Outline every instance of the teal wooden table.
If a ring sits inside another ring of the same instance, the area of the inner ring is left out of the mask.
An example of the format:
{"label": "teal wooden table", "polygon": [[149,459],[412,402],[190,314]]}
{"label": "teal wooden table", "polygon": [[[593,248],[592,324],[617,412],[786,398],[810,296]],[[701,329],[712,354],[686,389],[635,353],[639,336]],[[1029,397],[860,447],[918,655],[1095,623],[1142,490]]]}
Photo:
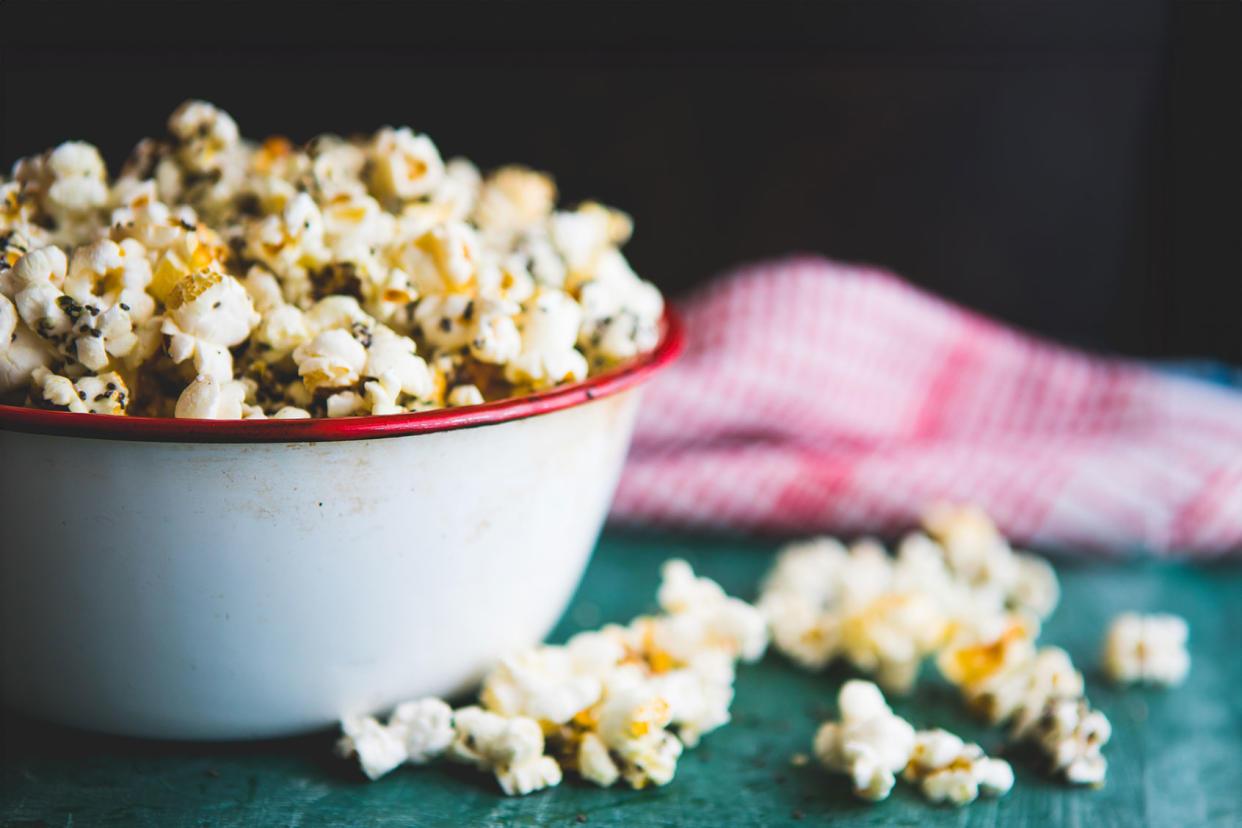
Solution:
{"label": "teal wooden table", "polygon": [[[843,777],[829,776],[814,764],[792,766],[793,754],[808,753],[816,724],[831,713],[836,689],[849,672],[839,668],[817,676],[800,672],[775,655],[740,671],[732,724],[706,738],[699,748],[686,754],[671,785],[656,790],[601,789],[574,781],[519,800],[502,797],[489,777],[452,766],[400,769],[376,783],[367,783],[329,755],[334,733],[244,745],[160,744],[73,733],[6,715],[0,741],[3,755],[0,824],[7,826],[350,826],[493,825],[696,826],[809,824],[876,825],[997,825],[1179,826],[1242,825],[1242,566],[1192,566],[1146,562],[1123,564],[1059,565],[1064,591],[1062,604],[1045,628],[1044,640],[1063,645],[1086,674],[1090,699],[1114,722],[1107,786],[1101,790],[1068,789],[1040,775],[1031,757],[1010,752],[1018,781],[1009,796],[956,809],[928,804],[902,784],[888,801],[871,806],[852,798]],[[560,639],[581,628],[622,620],[652,608],[658,567],[667,556],[681,556],[740,596],[751,598],[775,543],[608,533],[601,542],[587,576],[554,637]],[[1159,609],[1183,614],[1191,623],[1192,672],[1185,686],[1169,691],[1111,689],[1097,675],[1096,656],[1105,625],[1122,609]],[[916,695],[893,706],[917,726],[942,725],[980,742],[989,752],[1000,747],[1002,734],[974,723],[929,666]]]}

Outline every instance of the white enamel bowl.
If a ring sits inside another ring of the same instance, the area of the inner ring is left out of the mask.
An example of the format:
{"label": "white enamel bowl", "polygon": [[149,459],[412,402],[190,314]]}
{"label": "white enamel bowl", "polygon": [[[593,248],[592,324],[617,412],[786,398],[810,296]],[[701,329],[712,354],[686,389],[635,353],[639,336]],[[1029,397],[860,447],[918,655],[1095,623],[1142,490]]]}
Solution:
{"label": "white enamel bowl", "polygon": [[533,397],[414,415],[299,421],[200,421],[107,417],[0,406],[0,683],[6,706],[67,725],[133,736],[185,739],[235,739],[288,735],[331,724],[344,714],[384,709],[405,698],[463,692],[499,655],[543,639],[568,604],[605,517],[630,439],[641,382],[675,357],[682,346],[680,323],[670,314],[657,350],[609,374]]}

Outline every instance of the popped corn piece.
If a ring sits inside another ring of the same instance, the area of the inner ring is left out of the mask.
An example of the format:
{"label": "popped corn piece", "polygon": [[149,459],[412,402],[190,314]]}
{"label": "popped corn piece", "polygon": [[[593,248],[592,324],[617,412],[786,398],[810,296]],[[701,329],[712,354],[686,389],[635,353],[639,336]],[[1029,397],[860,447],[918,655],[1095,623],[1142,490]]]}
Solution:
{"label": "popped corn piece", "polygon": [[645,630],[650,636],[652,644],[683,663],[690,663],[694,654],[704,649],[717,649],[725,651],[733,658],[749,662],[757,660],[766,650],[768,639],[764,618],[756,608],[738,599],[727,596],[717,584],[709,579],[696,577],[690,565],[683,560],[673,559],[664,563],[661,569],[662,581],[657,599],[668,615],[653,620]]}
{"label": "popped corn piece", "polygon": [[982,632],[972,629],[964,629],[937,655],[937,667],[946,679],[969,693],[1003,671],[1028,662],[1034,657],[1034,639],[1038,631],[1027,617],[1012,615],[1005,617],[1000,629],[987,629]]}
{"label": "popped corn piece", "polygon": [[474,220],[485,234],[504,243],[528,226],[546,217],[552,210],[556,197],[555,185],[549,176],[518,166],[507,166],[499,169],[487,176],[482,185],[474,210]]}
{"label": "popped corn piece", "polygon": [[920,592],[882,594],[858,611],[847,615],[841,627],[841,648],[854,665],[876,677],[876,681],[888,691],[903,694],[912,688],[924,657],[933,652],[943,639],[948,623],[934,601]]}
{"label": "popped corn piece", "polygon": [[312,392],[320,388],[341,388],[357,383],[366,364],[367,354],[366,348],[345,329],[336,328],[321,332],[310,340],[298,346],[293,352],[293,358],[298,368],[298,373],[308,389]]}
{"label": "popped corn piece", "polygon": [[449,705],[437,698],[429,697],[405,702],[394,708],[387,727],[402,739],[409,761],[415,764],[425,764],[443,753],[457,736],[453,726],[453,712]]}
{"label": "popped corn piece", "polygon": [[402,393],[423,398],[430,397],[433,392],[431,375],[425,361],[415,353],[416,345],[410,338],[398,335],[386,327],[377,325],[371,335],[371,343],[367,346],[366,361],[361,372],[363,376],[374,377],[398,394]]}
{"label": "popped corn piece", "polygon": [[410,268],[419,294],[456,293],[465,292],[476,275],[483,245],[476,231],[463,222],[447,222],[432,227],[420,236],[414,243],[417,250],[425,254],[424,266]]}
{"label": "popped corn piece", "polygon": [[555,759],[547,756],[540,756],[531,760],[512,764],[497,774],[497,779],[504,793],[511,796],[523,796],[533,792],[558,785],[562,780],[562,771]]}
{"label": "popped corn piece", "polygon": [[523,795],[543,788],[557,785],[561,780],[561,767],[550,757],[543,755],[544,741],[543,734],[536,720],[526,717],[506,717],[472,706],[454,712],[455,738],[445,752],[449,758],[494,773],[504,792],[509,795]]}
{"label": "popped corn piece", "polygon": [[565,647],[541,646],[502,659],[496,668],[485,678],[479,698],[487,709],[508,716],[526,716],[553,724],[564,724],[600,699],[604,687],[598,678],[576,673],[569,653]]}
{"label": "popped corn piece", "polygon": [[47,154],[43,163],[42,206],[57,224],[56,234],[71,244],[88,239],[98,228],[98,214],[108,201],[107,171],[98,150],[91,144],[79,141],[67,141]]}
{"label": "popped corn piece", "polygon": [[599,710],[597,732],[601,740],[618,759],[622,776],[632,788],[642,788],[650,784],[660,786],[670,783],[675,773],[677,761],[683,750],[682,742],[664,729],[672,722],[672,712],[668,703],[634,668],[621,668],[615,671],[606,685],[604,698]]}
{"label": "popped corn piece", "polygon": [[229,380],[222,382],[214,376],[206,374],[199,374],[192,383],[185,388],[178,399],[175,412],[176,418],[215,419],[242,419],[242,408],[246,394],[246,386],[239,381]]}
{"label": "popped corn piece", "polygon": [[309,419],[311,416],[309,412],[302,408],[295,406],[284,406],[277,411],[273,416],[274,419]]}
{"label": "popped corn piece", "polygon": [[1072,784],[1099,786],[1103,784],[1107,768],[1107,761],[1100,752],[1111,736],[1111,726],[1104,714],[1091,708],[1085,700],[1080,698],[1062,698],[1049,701],[1031,730],[1030,739],[1049,757],[1051,769]]}
{"label": "popped corn piece", "polygon": [[408,757],[407,749],[400,733],[382,724],[372,716],[350,716],[343,719],[341,723],[343,734],[336,744],[336,753],[345,758],[356,756],[363,772],[371,781],[380,778],[405,762]]}
{"label": "popped corn piece", "polygon": [[17,308],[8,296],[0,293],[0,338],[0,394],[23,388],[30,384],[35,369],[49,366],[54,361],[55,355],[49,343],[34,333],[20,317]]}
{"label": "popped corn piece", "polygon": [[129,391],[122,377],[117,372],[109,372],[102,374],[84,376],[76,380],[73,384],[88,413],[111,415],[115,416],[123,414],[129,397]]}
{"label": "popped corn piece", "polygon": [[658,338],[658,324],[663,311],[663,299],[655,288],[638,277],[620,251],[609,247],[598,255],[591,277],[579,285],[578,296],[584,311],[584,320],[579,342],[594,353],[611,362],[621,361],[653,347]]}
{"label": "popped corn piece", "polygon": [[0,352],[7,348],[9,344],[15,339],[16,330],[20,320],[16,308],[7,296],[0,294]]}
{"label": "popped corn piece", "polygon": [[373,191],[380,197],[407,200],[425,196],[433,192],[441,182],[444,174],[444,164],[434,143],[425,135],[416,135],[407,127],[396,129],[385,127],[376,133],[369,148],[370,170],[369,181]]}
{"label": "popped corn piece", "polygon": [[264,359],[274,361],[289,355],[310,338],[310,330],[302,311],[295,306],[281,303],[265,311],[259,324],[254,331],[254,339],[264,350]]}
{"label": "popped corn piece", "polygon": [[210,375],[222,383],[233,378],[233,362],[229,348],[244,341],[261,320],[243,286],[233,277],[208,268],[192,273],[175,284],[166,300],[167,312],[160,329],[169,338],[168,352],[173,361],[179,363],[192,357],[197,373]]}
{"label": "popped corn piece", "polygon": [[915,731],[909,723],[892,713],[877,685],[861,680],[850,680],[843,685],[838,695],[839,721],[826,723],[819,728],[814,739],[814,752],[826,768],[851,775],[856,795],[872,801],[884,799],[890,794],[896,775],[908,764],[915,745]]}
{"label": "popped corn piece", "polygon": [[1042,620],[1047,618],[1057,606],[1060,596],[1059,582],[1052,566],[1045,560],[1037,556],[1019,553],[1015,556],[1017,569],[1016,579],[1010,591],[1010,601],[1016,608],[1030,611]]}
{"label": "popped corn piece", "polygon": [[981,794],[994,797],[1007,793],[1013,785],[1013,770],[1007,762],[986,756],[978,745],[965,743],[957,736],[941,729],[918,732],[910,761],[902,775],[908,781],[919,784],[924,795],[933,802],[947,801],[959,807],[972,802]]}
{"label": "popped corn piece", "polygon": [[1017,562],[1011,548],[987,514],[975,507],[938,504],[931,507],[924,515],[924,528],[943,546],[949,565],[969,581],[976,584],[993,584],[1007,592],[1018,576]]}
{"label": "popped corn piece", "polygon": [[480,390],[474,384],[465,384],[452,387],[447,394],[446,402],[449,407],[459,407],[483,404],[485,400]]}
{"label": "popped corn piece", "polygon": [[1140,683],[1173,687],[1183,682],[1190,668],[1190,657],[1186,647],[1189,633],[1188,625],[1183,618],[1170,614],[1143,614],[1125,611],[1114,618],[1107,632],[1104,647],[1103,665],[1105,674],[1115,683]]}
{"label": "popped corn piece", "polygon": [[585,357],[575,349],[581,318],[581,309],[569,295],[561,291],[545,289],[537,293],[531,306],[524,311],[518,324],[521,331],[521,352],[506,364],[506,377],[513,382],[528,382],[537,387],[544,387],[567,381],[581,379],[587,375],[588,369]]}
{"label": "popped corn piece", "polygon": [[607,747],[596,733],[588,731],[581,738],[576,759],[576,770],[583,779],[605,788],[612,786],[620,776],[620,771],[610,755]]}
{"label": "popped corn piece", "polygon": [[367,399],[353,390],[347,390],[330,395],[325,402],[327,416],[331,418],[339,417],[352,416],[366,411],[367,405]]}
{"label": "popped corn piece", "polygon": [[169,132],[178,140],[177,159],[192,173],[205,173],[221,169],[226,160],[228,151],[238,144],[240,137],[237,125],[228,114],[207,102],[199,100],[188,100],[176,109],[169,118],[168,125]]}
{"label": "popped corn piece", "polygon": [[734,695],[733,684],[735,677],[732,655],[722,650],[706,650],[694,656],[688,666],[653,675],[650,684],[669,705],[671,723],[676,726],[678,739],[684,747],[695,748],[704,735],[728,723],[732,719],[729,711]]}
{"label": "popped corn piece", "polygon": [[75,413],[87,413],[87,407],[69,378],[55,374],[40,365],[32,371],[32,397],[43,407],[59,407]]}

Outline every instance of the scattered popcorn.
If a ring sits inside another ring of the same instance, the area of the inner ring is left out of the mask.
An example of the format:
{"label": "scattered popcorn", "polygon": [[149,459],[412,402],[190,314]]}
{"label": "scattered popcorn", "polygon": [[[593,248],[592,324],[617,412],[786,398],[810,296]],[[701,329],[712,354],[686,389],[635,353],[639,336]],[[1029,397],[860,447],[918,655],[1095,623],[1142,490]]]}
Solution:
{"label": "scattered popcorn", "polygon": [[1109,627],[1104,646],[1103,665],[1105,674],[1116,683],[1140,683],[1164,686],[1175,686],[1183,682],[1190,668],[1190,657],[1186,647],[1190,630],[1184,618],[1170,614],[1140,614],[1127,611],[1114,618]]}
{"label": "scattered popcorn", "polygon": [[824,723],[817,732],[814,741],[814,754],[827,769],[846,773],[851,777],[855,794],[861,798],[876,801],[888,798],[895,781],[895,776],[909,763],[915,744],[915,731],[907,722],[894,714],[876,685],[862,680],[850,680],[842,686],[838,696],[839,721]]}
{"label": "scattered popcorn", "polygon": [[[364,758],[376,771],[391,760],[388,740],[401,741],[409,761],[420,765],[443,752],[448,758],[494,772],[505,793],[522,794],[559,783],[563,771],[573,771],[585,780],[607,788],[622,779],[634,789],[671,783],[683,751],[698,744],[703,736],[729,722],[736,662],[760,659],[768,643],[764,618],[754,607],[728,595],[714,581],[696,575],[688,563],[674,559],[664,564],[657,597],[662,613],[638,617],[629,626],[609,625],[599,630],[579,633],[563,645],[543,645],[505,657],[483,680],[478,705],[451,712],[441,701],[426,699],[397,706],[387,725],[366,725],[372,753]],[[352,731],[365,727],[351,720]]]}
{"label": "scattered popcorn", "polygon": [[[16,163],[9,178],[0,177],[0,401],[28,406],[145,416],[199,416],[204,408],[199,377],[210,377],[221,390],[234,381],[248,383],[242,417],[387,415],[496,401],[595,375],[656,346],[663,309],[660,293],[636,275],[619,250],[633,230],[628,215],[591,202],[558,211],[555,185],[547,175],[509,166],[485,176],[463,158],[445,162],[430,136],[388,126],[357,140],[321,135],[300,148],[278,135],[257,143],[245,140],[231,116],[209,103],[190,99],[173,111],[164,137],[141,140],[114,180],[94,146],[75,140]],[[76,405],[57,380],[116,374],[130,391],[120,405]]]}
{"label": "scattered popcorn", "polygon": [[893,558],[875,541],[861,541],[848,549],[830,537],[797,542],[782,549],[762,586],[758,605],[766,616],[776,648],[803,667],[820,670],[840,655],[877,680],[888,692],[906,693],[913,687],[923,660],[957,639],[984,636],[1016,615],[1034,627],[1054,609],[1060,594],[1054,571],[1042,558],[1014,552],[982,511],[946,506],[930,510],[925,526],[939,541],[917,531],[903,538]]}

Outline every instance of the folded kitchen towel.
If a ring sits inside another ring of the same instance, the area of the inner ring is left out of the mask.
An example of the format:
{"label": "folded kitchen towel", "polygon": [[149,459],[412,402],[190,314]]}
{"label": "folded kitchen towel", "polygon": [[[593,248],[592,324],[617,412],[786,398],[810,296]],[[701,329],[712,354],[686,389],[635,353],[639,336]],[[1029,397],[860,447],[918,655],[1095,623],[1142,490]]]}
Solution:
{"label": "folded kitchen towel", "polygon": [[920,291],[889,273],[809,256],[747,267],[712,284],[683,304],[689,343],[682,359],[650,384],[611,517],[618,523],[799,533],[890,533],[905,529],[933,501],[969,502],[985,508],[1008,535],[1025,544],[1070,549],[1210,554],[1242,549],[1242,393],[1131,361],[1093,356],[1033,338]]}

